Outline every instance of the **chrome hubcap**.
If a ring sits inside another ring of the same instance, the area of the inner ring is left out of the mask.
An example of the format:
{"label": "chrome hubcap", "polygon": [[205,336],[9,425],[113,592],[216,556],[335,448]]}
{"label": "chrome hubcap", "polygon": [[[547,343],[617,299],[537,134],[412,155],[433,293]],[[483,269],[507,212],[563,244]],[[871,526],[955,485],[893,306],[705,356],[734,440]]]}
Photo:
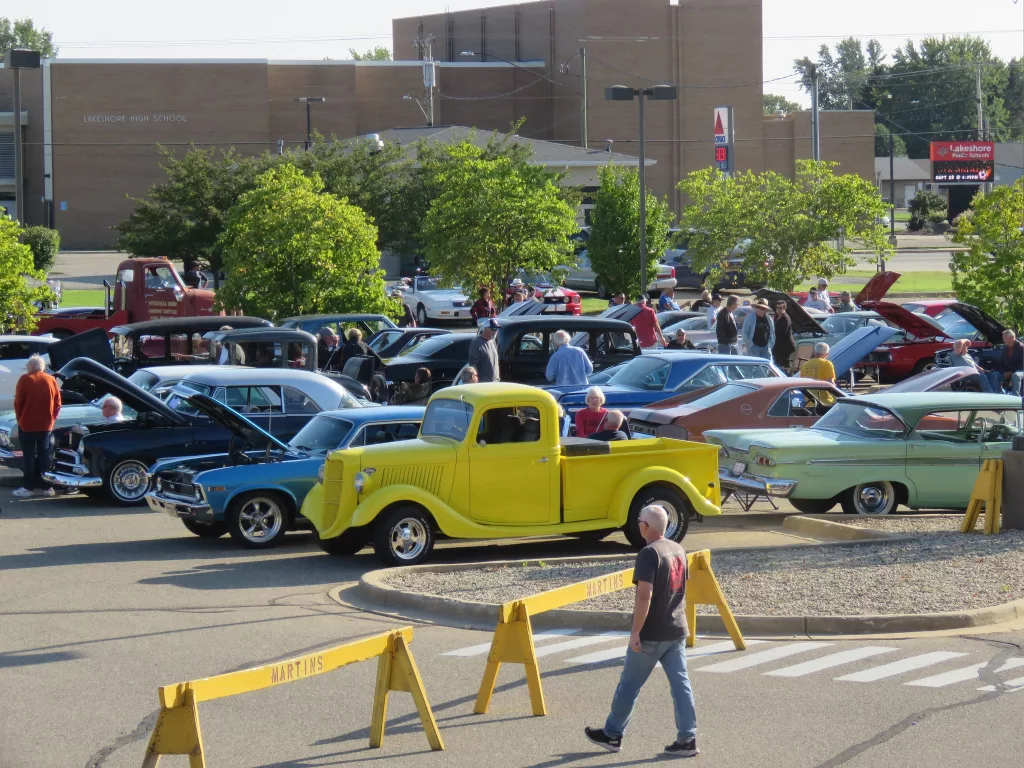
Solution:
{"label": "chrome hubcap", "polygon": [[667,513],[668,520],[666,530],[664,535],[666,539],[674,540],[682,522],[678,511],[673,504],[664,500],[656,500],[651,502],[651,504],[663,507]]}
{"label": "chrome hubcap", "polygon": [[876,514],[888,507],[889,495],[886,488],[880,485],[871,485],[860,488],[858,494],[861,510],[866,514]]}
{"label": "chrome hubcap", "polygon": [[267,498],[256,498],[245,503],[239,515],[239,527],[241,532],[246,539],[255,542],[265,541],[273,538],[279,534],[283,525],[283,515],[277,504]]}
{"label": "chrome hubcap", "polygon": [[415,518],[406,518],[398,522],[392,529],[390,539],[392,553],[401,560],[412,560],[421,554],[426,547],[428,534],[422,522]]}
{"label": "chrome hubcap", "polygon": [[148,480],[145,467],[138,463],[132,462],[127,462],[116,469],[112,478],[113,491],[123,499],[132,501],[142,498],[148,488]]}

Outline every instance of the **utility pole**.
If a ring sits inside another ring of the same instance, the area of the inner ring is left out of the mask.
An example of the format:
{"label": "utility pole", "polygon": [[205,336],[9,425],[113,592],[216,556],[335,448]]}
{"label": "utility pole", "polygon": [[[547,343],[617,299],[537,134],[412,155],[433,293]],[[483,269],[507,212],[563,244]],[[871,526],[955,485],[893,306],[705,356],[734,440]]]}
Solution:
{"label": "utility pole", "polygon": [[820,160],[819,127],[818,88],[818,71],[816,65],[811,65],[811,124],[812,158],[815,162]]}
{"label": "utility pole", "polygon": [[586,56],[586,50],[583,46],[578,52],[580,57],[581,67],[581,123],[580,144],[581,148],[587,149],[589,145],[588,136],[588,104],[587,81]]}
{"label": "utility pole", "polygon": [[419,51],[423,61],[424,101],[426,105],[426,118],[428,127],[434,127],[434,91],[436,84],[436,66],[432,57],[432,44],[435,38],[433,34],[425,37],[419,36],[413,40],[413,44]]}

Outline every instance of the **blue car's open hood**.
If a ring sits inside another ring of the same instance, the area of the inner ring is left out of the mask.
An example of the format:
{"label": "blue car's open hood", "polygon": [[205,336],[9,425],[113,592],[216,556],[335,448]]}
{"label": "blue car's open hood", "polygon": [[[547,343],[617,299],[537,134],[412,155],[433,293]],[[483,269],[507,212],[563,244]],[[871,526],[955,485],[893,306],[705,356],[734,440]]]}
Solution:
{"label": "blue car's open hood", "polygon": [[894,335],[898,333],[898,329],[889,326],[877,325],[872,325],[859,328],[846,336],[831,348],[828,359],[833,365],[837,377],[840,377],[877,347],[881,345]]}

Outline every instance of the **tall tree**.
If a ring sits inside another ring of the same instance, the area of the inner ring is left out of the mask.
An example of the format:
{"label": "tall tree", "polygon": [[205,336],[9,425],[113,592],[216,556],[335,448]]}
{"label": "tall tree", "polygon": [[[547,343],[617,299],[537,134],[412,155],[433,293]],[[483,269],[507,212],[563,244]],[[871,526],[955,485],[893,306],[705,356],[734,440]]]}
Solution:
{"label": "tall tree", "polygon": [[576,231],[576,206],[568,202],[556,176],[540,166],[519,162],[513,157],[485,158],[482,150],[467,142],[450,149],[448,162],[438,176],[439,194],[431,203],[424,220],[422,236],[431,271],[448,284],[468,288],[480,285],[490,286],[501,294],[519,268],[531,272],[557,272],[567,270],[574,261],[569,237]]}
{"label": "tall tree", "polygon": [[223,253],[227,279],[216,295],[221,307],[274,320],[281,317],[330,312],[395,312],[395,302],[386,296],[375,227],[358,207],[323,190],[323,182],[316,173],[309,177],[293,165],[284,163],[257,176],[253,188],[243,194],[229,211],[218,244]]}
{"label": "tall tree", "polygon": [[30,18],[14,19],[6,17],[0,17],[0,57],[10,50],[20,48],[39,51],[43,58],[56,58],[59,48],[53,44],[52,33],[43,28],[37,29]]}
{"label": "tall tree", "polygon": [[783,96],[771,93],[765,93],[763,96],[763,107],[764,115],[773,115],[780,111],[787,114],[802,110],[801,105],[796,102],[790,101]]}
{"label": "tall tree", "polygon": [[968,246],[969,251],[953,253],[950,264],[953,288],[959,300],[980,307],[1009,326],[1024,332],[1021,319],[1024,312],[1024,234],[1019,230],[1024,219],[1024,178],[1020,178],[1012,186],[996,186],[990,194],[977,193],[972,204],[972,214],[961,216],[951,239],[958,244]]}
{"label": "tall tree", "polygon": [[349,48],[349,54],[352,60],[359,61],[392,61],[392,56],[391,51],[385,46],[378,45],[373,48],[361,53],[353,48]]}
{"label": "tall tree", "polygon": [[[637,169],[608,165],[599,170],[600,184],[591,213],[591,235],[587,242],[588,255],[601,287],[608,292],[621,291],[634,296],[647,288],[641,285],[640,267],[639,174]],[[649,280],[656,274],[658,262],[665,250],[672,216],[667,200],[646,190],[646,222],[645,229],[648,258],[646,269]]]}
{"label": "tall tree", "polygon": [[817,61],[805,57],[794,60],[794,66],[801,77],[801,85],[808,94],[812,90],[812,71],[816,66],[818,75],[818,101],[820,109],[829,110],[858,109],[866,95],[873,70],[881,65],[881,47],[877,40],[869,40],[866,51],[860,40],[850,37],[835,44],[835,56],[825,43],[819,47]]}
{"label": "tall tree", "polygon": [[46,285],[44,273],[35,269],[31,247],[21,242],[23,231],[9,216],[0,216],[0,333],[10,333],[14,331],[31,331],[35,326],[36,303],[52,298],[52,292]]}
{"label": "tall tree", "polygon": [[729,179],[710,167],[690,174],[679,183],[679,189],[693,202],[680,216],[680,227],[690,232],[689,245],[694,271],[719,269],[723,255],[744,238],[752,238],[743,255],[743,270],[755,279],[782,291],[790,291],[799,283],[815,276],[833,277],[852,265],[851,242],[877,254],[888,251],[887,232],[878,222],[887,209],[872,183],[854,174],[835,175],[836,163],[798,160],[795,180],[769,171],[761,173],[738,173]]}
{"label": "tall tree", "polygon": [[875,157],[888,157],[889,153],[889,139],[890,133],[893,133],[893,155],[896,157],[907,157],[907,147],[903,137],[892,131],[884,124],[876,122],[875,127]]}

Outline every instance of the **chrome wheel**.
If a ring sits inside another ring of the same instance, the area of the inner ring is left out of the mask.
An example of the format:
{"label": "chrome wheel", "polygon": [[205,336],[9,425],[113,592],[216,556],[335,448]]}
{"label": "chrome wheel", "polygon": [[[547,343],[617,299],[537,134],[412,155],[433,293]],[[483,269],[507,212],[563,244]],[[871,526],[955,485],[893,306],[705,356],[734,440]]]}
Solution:
{"label": "chrome wheel", "polygon": [[889,481],[876,481],[858,485],[848,491],[848,495],[843,504],[844,512],[868,516],[877,516],[886,515],[895,510],[897,506],[895,489]]}
{"label": "chrome wheel", "polygon": [[666,510],[668,517],[668,521],[664,537],[671,540],[676,540],[675,538],[678,533],[681,522],[680,518],[680,514],[672,502],[662,499],[657,499],[650,503],[662,506]]}
{"label": "chrome wheel", "polygon": [[285,516],[279,505],[275,500],[265,497],[253,497],[244,502],[239,511],[237,524],[239,533],[247,541],[258,545],[267,543],[274,539],[281,533],[285,523]]}
{"label": "chrome wheel", "polygon": [[122,462],[114,467],[109,476],[109,489],[114,498],[121,503],[133,504],[142,500],[148,489],[148,483],[147,466],[138,460],[128,460]]}
{"label": "chrome wheel", "polygon": [[401,561],[411,561],[417,559],[424,551],[427,546],[429,535],[423,520],[416,517],[407,517],[400,520],[391,528],[389,536],[391,553],[397,559]]}

